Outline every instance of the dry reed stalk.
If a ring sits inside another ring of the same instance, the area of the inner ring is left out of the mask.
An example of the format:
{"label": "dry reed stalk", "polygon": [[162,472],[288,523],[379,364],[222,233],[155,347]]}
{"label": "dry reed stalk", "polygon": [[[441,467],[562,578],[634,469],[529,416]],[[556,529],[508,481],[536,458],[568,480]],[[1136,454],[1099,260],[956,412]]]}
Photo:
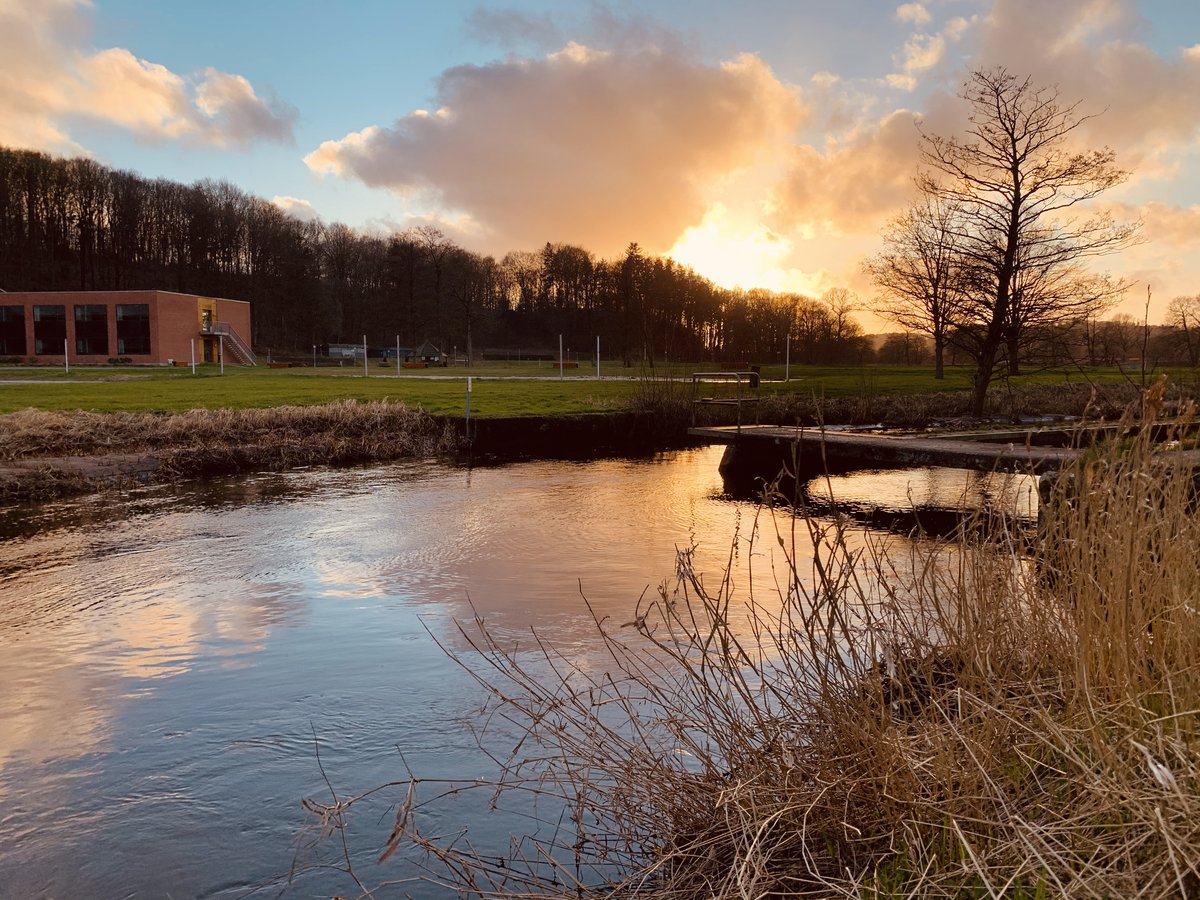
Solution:
{"label": "dry reed stalk", "polygon": [[[498,783],[472,786],[553,809],[542,830],[503,859],[422,832],[420,793],[431,784],[412,777],[383,857],[406,845],[423,850],[444,886],[472,896],[817,897],[1195,897],[1200,895],[1200,530],[1193,469],[1143,430],[1096,449],[1054,487],[1031,557],[1028,537],[999,525],[986,535],[968,527],[958,539],[897,546],[880,539],[857,551],[843,520],[799,516],[768,497],[753,526],[758,540],[779,542],[790,567],[778,597],[737,601],[732,577],[707,586],[681,553],[678,587],[638,606],[632,634],[597,621],[597,640],[610,659],[603,671],[539,642],[535,655],[503,647],[480,620],[465,630],[476,653],[458,659],[491,697],[491,713],[524,729]],[[1143,398],[1145,422],[1158,414],[1166,386],[1160,383]]]}
{"label": "dry reed stalk", "polygon": [[253,446],[268,455],[273,447],[293,446],[294,454],[317,460],[332,449],[344,456],[367,459],[445,451],[453,446],[453,436],[423,411],[411,409],[400,403],[345,401],[316,406],[239,409],[193,410],[178,414],[135,413],[51,412],[28,410],[0,416],[0,461],[35,457],[82,456],[181,449],[240,450]]}

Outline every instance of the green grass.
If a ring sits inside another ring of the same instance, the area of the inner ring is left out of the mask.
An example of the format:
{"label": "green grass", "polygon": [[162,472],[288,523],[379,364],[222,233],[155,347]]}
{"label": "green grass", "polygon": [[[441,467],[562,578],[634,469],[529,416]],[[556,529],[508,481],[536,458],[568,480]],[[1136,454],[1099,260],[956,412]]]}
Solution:
{"label": "green grass", "polygon": [[[606,363],[601,368],[605,380],[596,381],[593,368],[566,369],[560,380],[557,365],[549,362],[491,362],[479,366],[400,371],[372,365],[367,379],[358,366],[286,369],[227,367],[223,376],[215,366],[201,366],[194,377],[188,368],[73,368],[69,374],[54,367],[0,367],[0,413],[23,409],[117,411],[180,411],[195,408],[263,408],[287,405],[316,405],[343,399],[400,401],[435,414],[462,415],[465,408],[465,377],[473,376],[472,414],[481,417],[583,414],[622,408],[635,389],[635,380],[643,376],[682,379],[681,390],[691,391],[687,381],[693,372],[717,370],[712,363],[676,363],[651,370]],[[872,366],[868,367],[790,366],[788,383],[783,381],[784,366],[763,366],[761,394],[797,394],[831,398],[905,395],[968,389],[971,381],[967,369],[948,370],[945,380],[937,381],[927,367]],[[1083,382],[1082,372],[1042,372],[1013,380],[1017,384]],[[1108,383],[1126,380],[1117,369],[1089,370],[1087,379]],[[732,396],[733,386],[719,388]]]}
{"label": "green grass", "polygon": [[[401,401],[434,414],[463,415],[466,406],[465,378],[390,377],[374,371],[369,379],[336,370],[227,369],[222,377],[214,367],[202,367],[195,377],[186,369],[127,370],[73,370],[69,378],[60,371],[0,369],[0,379],[30,379],[32,383],[0,385],[0,413],[30,408],[49,410],[89,410],[101,412],[180,411],[196,408],[265,408],[289,405],[316,405],[344,399]],[[472,415],[483,416],[562,415],[604,411],[622,407],[633,385],[627,382],[544,379],[475,381],[472,392]]]}

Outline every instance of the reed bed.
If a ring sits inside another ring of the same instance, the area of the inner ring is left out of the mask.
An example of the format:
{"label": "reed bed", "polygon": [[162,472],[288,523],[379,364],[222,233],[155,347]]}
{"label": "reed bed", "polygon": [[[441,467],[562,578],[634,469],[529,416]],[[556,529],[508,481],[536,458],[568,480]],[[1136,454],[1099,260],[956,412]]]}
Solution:
{"label": "reed bed", "polygon": [[448,449],[455,443],[452,434],[425,413],[399,403],[344,401],[316,406],[291,406],[257,409],[199,409],[173,414],[141,413],[50,412],[31,409],[0,416],[0,460],[182,450],[213,453],[236,452],[248,457],[257,451],[275,457],[322,460],[331,452],[338,457],[370,458],[428,454]]}
{"label": "reed bed", "polygon": [[0,416],[0,502],[37,501],[146,481],[293,468],[310,465],[348,465],[446,453],[458,448],[460,440],[452,425],[398,403],[346,401],[318,406],[253,409],[199,409],[175,414],[23,411]]}
{"label": "reed bed", "polygon": [[[767,495],[754,526],[755,540],[777,543],[787,559],[776,597],[749,596],[730,576],[707,584],[681,553],[678,584],[639,606],[627,628],[597,621],[597,646],[608,658],[603,668],[545,645],[518,653],[492,637],[483,621],[463,626],[475,649],[457,657],[490,696],[489,720],[519,727],[522,735],[497,781],[458,783],[408,777],[383,859],[400,849],[423,851],[432,880],[463,895],[489,897],[763,898],[768,897],[1200,897],[1200,533],[1193,471],[1142,431],[1096,449],[1050,492],[1036,537],[998,527],[943,541],[852,540],[845,521],[805,516]],[[480,789],[494,792],[495,802],[541,809],[541,819],[502,856],[427,830],[424,817],[437,798]],[[308,807],[334,832],[355,800]],[[1159,384],[1139,407],[1148,422],[1160,413],[1166,386]]]}

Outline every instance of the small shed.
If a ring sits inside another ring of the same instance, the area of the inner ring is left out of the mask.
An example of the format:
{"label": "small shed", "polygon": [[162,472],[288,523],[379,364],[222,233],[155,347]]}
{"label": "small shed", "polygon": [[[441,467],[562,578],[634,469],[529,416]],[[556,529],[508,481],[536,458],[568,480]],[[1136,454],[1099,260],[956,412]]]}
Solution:
{"label": "small shed", "polygon": [[428,339],[411,354],[410,361],[422,362],[428,365],[444,365],[444,354],[434,345]]}

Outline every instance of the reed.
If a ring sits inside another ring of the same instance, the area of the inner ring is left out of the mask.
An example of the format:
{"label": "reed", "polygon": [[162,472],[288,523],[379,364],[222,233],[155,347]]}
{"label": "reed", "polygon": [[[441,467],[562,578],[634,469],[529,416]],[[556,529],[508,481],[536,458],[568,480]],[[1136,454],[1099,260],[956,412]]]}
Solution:
{"label": "reed", "polygon": [[[768,494],[753,526],[754,539],[779,545],[787,559],[777,595],[756,595],[730,577],[707,583],[681,553],[678,584],[639,606],[627,629],[597,621],[596,641],[609,659],[603,670],[539,643],[539,654],[509,650],[479,621],[464,627],[475,652],[458,656],[490,697],[492,720],[518,724],[524,733],[498,782],[448,788],[410,776],[383,857],[403,848],[423,850],[439,884],[473,896],[813,897],[1200,897],[1200,570],[1194,552],[1200,541],[1193,469],[1142,432],[1097,448],[1053,489],[1035,536],[999,522],[989,533],[973,527],[954,540],[902,543],[876,537],[864,547],[840,518],[812,518]],[[436,790],[484,789],[543,811],[540,823],[503,858],[430,833],[422,822]],[[1165,384],[1146,395],[1138,413],[1150,420],[1161,412]],[[313,809],[338,822],[353,800]]]}
{"label": "reed", "polygon": [[0,502],[43,500],[144,481],[283,469],[312,465],[347,465],[445,453],[458,449],[459,438],[452,425],[398,403],[344,401],[320,406],[199,410],[168,414],[23,411],[0,416]]}
{"label": "reed", "polygon": [[87,456],[183,449],[215,452],[220,448],[245,451],[251,447],[265,453],[317,458],[331,450],[370,457],[374,453],[401,455],[435,452],[453,443],[449,433],[427,414],[399,403],[346,401],[322,405],[247,409],[196,409],[182,413],[134,413],[52,412],[31,409],[0,416],[0,460],[60,456]]}

